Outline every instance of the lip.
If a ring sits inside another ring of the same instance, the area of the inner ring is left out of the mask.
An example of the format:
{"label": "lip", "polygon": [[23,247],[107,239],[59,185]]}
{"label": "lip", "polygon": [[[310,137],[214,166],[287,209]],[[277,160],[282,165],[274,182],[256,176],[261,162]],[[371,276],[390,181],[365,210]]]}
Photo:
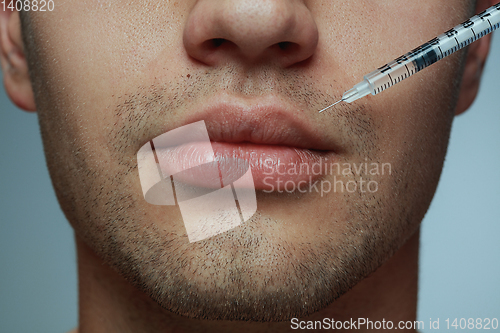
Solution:
{"label": "lip", "polygon": [[190,113],[181,125],[203,120],[205,121],[211,141],[216,142],[239,143],[245,142],[254,144],[284,146],[321,151],[330,151],[336,149],[324,139],[312,124],[310,119],[305,112],[294,107],[276,98],[269,96],[246,100],[228,96],[219,97],[220,101],[206,102],[202,111]]}
{"label": "lip", "polygon": [[[290,191],[305,187],[312,182],[317,181],[324,174],[316,170],[327,170],[322,165],[332,161],[335,156],[335,148],[320,135],[304,112],[301,112],[280,100],[271,96],[250,100],[245,100],[229,96],[206,102],[199,112],[191,110],[185,118],[179,123],[177,127],[203,120],[207,128],[216,162],[238,159],[247,161],[251,168],[255,189],[267,191]],[[170,151],[175,156],[171,159],[179,162],[183,166],[175,165],[167,166],[168,169],[185,169],[191,164],[196,164],[205,159],[206,151],[197,147],[196,142]]]}

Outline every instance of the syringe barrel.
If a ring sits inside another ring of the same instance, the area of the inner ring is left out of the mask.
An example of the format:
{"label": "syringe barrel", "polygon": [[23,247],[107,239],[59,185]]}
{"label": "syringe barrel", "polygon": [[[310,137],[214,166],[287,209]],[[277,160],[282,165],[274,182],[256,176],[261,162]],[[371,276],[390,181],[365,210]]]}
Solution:
{"label": "syringe barrel", "polygon": [[371,94],[375,95],[413,75],[425,68],[467,46],[478,39],[492,32],[500,27],[500,3],[499,3],[424,44],[407,53],[387,64],[364,76],[364,81],[368,82]]}

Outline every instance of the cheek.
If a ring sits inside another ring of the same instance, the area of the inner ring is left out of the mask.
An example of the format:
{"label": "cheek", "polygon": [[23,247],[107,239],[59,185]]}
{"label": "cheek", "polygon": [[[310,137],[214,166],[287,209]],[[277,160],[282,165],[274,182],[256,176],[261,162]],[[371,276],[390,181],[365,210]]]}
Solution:
{"label": "cheek", "polygon": [[[311,10],[316,18],[320,36],[320,42],[315,62],[314,72],[326,89],[330,90],[334,89],[338,99],[348,89],[362,80],[363,76],[424,43],[459,23],[469,16],[471,7],[464,1],[453,5],[453,11],[450,11],[450,5],[442,1],[424,0],[418,2],[407,0],[369,2],[357,0],[340,4],[333,2],[315,3],[311,2]],[[409,80],[420,82],[409,83],[419,85],[423,89],[432,77],[427,74]],[[431,71],[438,71],[446,65],[437,63],[433,66]],[[325,73],[331,73],[328,77]]]}
{"label": "cheek", "polygon": [[[318,26],[323,35],[318,62],[336,75],[324,80],[338,80],[333,85],[343,92],[362,80],[364,75],[422,44],[461,22],[470,14],[470,7],[464,2],[457,3],[450,13],[450,5],[443,2],[427,0],[420,1],[398,0],[397,5],[392,1],[365,2],[356,0],[340,5],[331,4],[331,11],[318,5],[315,9],[319,21]],[[463,51],[439,62],[376,96],[369,96],[355,102],[374,112],[370,115],[374,120],[377,130],[379,153],[383,159],[402,165],[411,160],[429,159],[429,164],[433,164],[432,173],[439,173],[441,164],[445,154],[462,72]]]}
{"label": "cheek", "polygon": [[378,135],[378,144],[377,157],[380,163],[390,163],[394,172],[382,188],[387,202],[392,202],[404,211],[412,211],[408,214],[416,225],[423,217],[435,192],[440,176],[447,148],[459,87],[463,54],[456,54],[444,62],[436,64],[425,72],[418,73],[413,77],[374,97],[367,97],[366,103],[372,104]]}
{"label": "cheek", "polygon": [[391,88],[374,97],[368,97],[368,102],[374,107],[376,115],[374,118],[378,119],[380,129],[379,134],[384,147],[388,147],[388,151],[394,154],[398,151],[411,151],[416,158],[421,154],[442,158],[446,152],[447,143],[460,88],[460,80],[463,72],[464,52],[459,52]]}
{"label": "cheek", "polygon": [[37,103],[45,142],[70,158],[76,148],[91,153],[94,159],[109,160],[108,153],[99,147],[109,146],[109,137],[119,123],[116,117],[114,107],[125,100],[124,92],[135,91],[140,87],[172,81],[187,67],[182,62],[184,49],[182,43],[183,18],[188,15],[185,7],[171,2],[140,1],[131,3],[118,0],[113,2],[91,1],[62,1],[56,3],[56,10],[49,15],[32,13],[32,27],[36,64],[33,68]]}
{"label": "cheek", "polygon": [[78,108],[82,118],[99,118],[106,106],[117,105],[121,93],[151,82],[157,77],[159,81],[169,81],[187,67],[182,63],[185,58],[182,42],[182,30],[187,9],[175,3],[167,2],[140,1],[132,3],[118,0],[113,2],[91,1],[61,1],[56,4],[57,10],[48,15],[33,14],[33,30],[36,35],[33,39],[37,44],[35,48],[37,63],[35,71],[44,94],[40,99],[50,99],[50,105],[59,104],[63,110]]}

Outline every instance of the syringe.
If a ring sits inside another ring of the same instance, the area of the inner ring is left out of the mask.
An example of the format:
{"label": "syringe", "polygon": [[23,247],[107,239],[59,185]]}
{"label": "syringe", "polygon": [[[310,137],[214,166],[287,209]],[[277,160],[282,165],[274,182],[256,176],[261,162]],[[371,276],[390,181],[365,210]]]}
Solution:
{"label": "syringe", "polygon": [[343,101],[349,103],[366,96],[369,94],[376,95],[390,87],[415,74],[423,69],[444,58],[467,46],[473,42],[487,35],[500,27],[500,3],[495,5],[435,38],[396,59],[365,76],[363,81],[357,84],[351,89],[344,93],[341,100],[319,111],[320,113]]}

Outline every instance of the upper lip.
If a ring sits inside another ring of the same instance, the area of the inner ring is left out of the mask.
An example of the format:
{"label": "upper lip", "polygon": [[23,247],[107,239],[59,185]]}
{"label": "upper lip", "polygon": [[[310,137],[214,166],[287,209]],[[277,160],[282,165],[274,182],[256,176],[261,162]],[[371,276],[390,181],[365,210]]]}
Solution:
{"label": "upper lip", "polygon": [[179,126],[186,125],[204,119],[211,141],[234,143],[251,143],[255,144],[289,146],[302,149],[319,150],[335,150],[331,142],[325,139],[315,127],[305,112],[301,112],[296,108],[274,97],[259,97],[256,103],[251,100],[243,100],[228,96],[217,100],[207,101],[199,112],[190,112]]}

